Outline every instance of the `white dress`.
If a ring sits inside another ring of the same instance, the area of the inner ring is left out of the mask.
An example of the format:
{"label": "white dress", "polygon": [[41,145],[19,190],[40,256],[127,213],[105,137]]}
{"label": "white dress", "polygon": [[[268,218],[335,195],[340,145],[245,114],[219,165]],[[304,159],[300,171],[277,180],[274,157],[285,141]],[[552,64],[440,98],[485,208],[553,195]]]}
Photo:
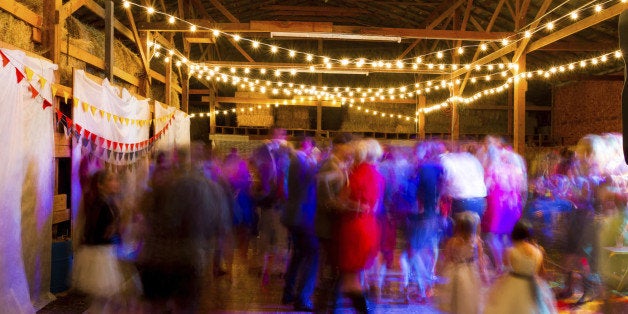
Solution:
{"label": "white dress", "polygon": [[544,314],[557,313],[554,296],[547,283],[537,275],[543,259],[541,250],[533,245],[525,242],[521,242],[516,244],[508,250],[507,255],[511,268],[511,272],[501,277],[494,283],[490,289],[485,307],[485,314],[500,314],[504,313],[515,314]]}
{"label": "white dress", "polygon": [[478,246],[477,241],[464,241],[460,238],[454,236],[447,244],[445,253],[447,260],[442,273],[445,280],[443,284],[437,286],[435,296],[440,310],[447,313],[466,314],[474,314],[481,313],[482,306],[482,284],[479,273],[478,254]]}

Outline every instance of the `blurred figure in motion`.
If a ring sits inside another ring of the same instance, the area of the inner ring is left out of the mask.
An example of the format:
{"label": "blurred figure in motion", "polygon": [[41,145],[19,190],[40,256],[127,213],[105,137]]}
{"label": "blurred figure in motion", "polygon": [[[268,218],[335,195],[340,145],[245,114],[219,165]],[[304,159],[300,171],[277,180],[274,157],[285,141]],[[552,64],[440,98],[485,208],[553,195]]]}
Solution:
{"label": "blurred figure in motion", "polygon": [[531,224],[520,220],[514,227],[512,234],[513,246],[507,250],[505,262],[510,269],[510,273],[504,275],[494,283],[489,292],[485,310],[485,314],[492,314],[511,313],[515,314],[544,313],[550,314],[557,313],[554,296],[547,283],[541,278],[543,259],[543,250],[534,244],[531,232]]}
{"label": "blurred figure in motion", "polygon": [[373,139],[361,140],[355,144],[355,164],[349,176],[349,183],[341,193],[341,199],[346,205],[340,216],[339,235],[338,239],[340,252],[339,259],[339,266],[341,273],[340,289],[342,293],[350,298],[355,309],[360,313],[372,313],[374,309],[368,300],[363,283],[365,269],[371,266],[379,250],[380,232],[376,216],[382,205],[385,185],[384,178],[377,169],[377,162],[381,159],[383,152],[379,143]]}
{"label": "blurred figure in motion", "polygon": [[317,201],[314,219],[315,233],[318,238],[320,246],[320,255],[317,294],[315,305],[316,311],[324,313],[334,310],[340,300],[339,287],[338,250],[338,219],[346,204],[341,201],[339,195],[348,183],[348,174],[353,161],[353,136],[348,133],[340,133],[333,138],[331,152],[327,159],[323,161],[316,178],[317,182]]}
{"label": "blurred figure in motion", "polygon": [[294,303],[294,309],[298,311],[312,311],[314,307],[311,300],[315,285],[318,261],[319,244],[314,232],[314,217],[316,209],[316,175],[318,168],[317,161],[311,152],[315,146],[312,138],[303,138],[300,143],[300,148],[292,153],[288,175],[288,198],[285,212],[282,218],[282,222],[287,228],[289,232],[292,253],[287,268],[282,299],[283,304]]}
{"label": "blurred figure in motion", "polygon": [[191,168],[186,161],[185,154],[178,154],[184,157],[180,159],[179,170],[171,172],[171,176],[166,180],[160,180],[160,184],[154,184],[152,192],[146,193],[143,204],[144,227],[142,236],[143,246],[138,258],[137,265],[143,287],[147,313],[168,311],[190,313],[197,309],[205,265],[206,248],[210,242],[215,230],[218,230],[220,208],[225,206],[221,188],[215,183],[206,179],[200,171]]}
{"label": "blurred figure in motion", "polygon": [[254,150],[250,158],[250,162],[256,175],[257,180],[253,187],[253,196],[260,210],[259,229],[259,244],[258,261],[261,265],[262,286],[268,286],[273,266],[280,267],[282,274],[285,270],[285,258],[287,254],[287,233],[280,221],[285,208],[288,194],[288,170],[290,163],[291,148],[286,139],[286,130],[274,127],[271,131],[271,139]]}
{"label": "blurred figure in motion", "polygon": [[439,308],[445,312],[458,314],[463,313],[477,314],[482,312],[482,281],[487,282],[486,269],[484,263],[483,247],[478,228],[480,221],[478,214],[472,211],[466,211],[456,215],[454,236],[447,241],[443,256],[445,266],[442,273],[446,283],[439,286],[436,293]]}
{"label": "blurred figure in motion", "polygon": [[117,175],[105,170],[100,170],[91,175],[89,187],[83,199],[84,221],[83,231],[80,240],[81,244],[77,251],[73,271],[73,286],[91,297],[91,305],[87,312],[92,313],[114,313],[120,310],[119,305],[116,301],[117,294],[121,291],[124,280],[116,254],[116,244],[120,244],[119,225],[119,212],[114,199],[120,191],[120,185]]}

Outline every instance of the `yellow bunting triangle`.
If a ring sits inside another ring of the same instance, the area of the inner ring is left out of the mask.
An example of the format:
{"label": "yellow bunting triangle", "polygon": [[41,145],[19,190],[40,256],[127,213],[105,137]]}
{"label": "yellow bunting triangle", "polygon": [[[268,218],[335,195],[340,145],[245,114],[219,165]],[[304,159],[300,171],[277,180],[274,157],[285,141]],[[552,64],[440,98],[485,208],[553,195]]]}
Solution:
{"label": "yellow bunting triangle", "polygon": [[87,102],[82,102],[82,107],[84,112],[87,112],[88,110],[89,104],[85,103]]}
{"label": "yellow bunting triangle", "polygon": [[79,99],[77,98],[73,98],[73,105],[74,107],[78,107],[79,103]]}
{"label": "yellow bunting triangle", "polygon": [[[42,89],[44,88],[47,81],[44,77],[40,76],[39,79],[39,83]],[[54,93],[53,96],[54,98]]]}
{"label": "yellow bunting triangle", "polygon": [[34,73],[33,70],[28,67],[24,67],[25,75],[28,81],[31,81],[33,77]]}
{"label": "yellow bunting triangle", "polygon": [[[69,95],[67,91],[64,91],[63,94],[64,100],[66,104],[67,102],[67,98],[68,100]],[[56,91],[56,90],[53,92],[53,95]]]}
{"label": "yellow bunting triangle", "polygon": [[104,117],[105,115],[104,111],[100,109],[98,109],[98,111],[101,117]]}
{"label": "yellow bunting triangle", "polygon": [[114,115],[113,117],[115,122],[118,123],[120,123],[120,118],[118,116]]}
{"label": "yellow bunting triangle", "polygon": [[[56,84],[51,84],[52,94],[53,97],[57,96],[56,95],[57,88]],[[67,103],[67,100],[66,101]]]}
{"label": "yellow bunting triangle", "polygon": [[107,112],[106,115],[108,121],[112,120],[111,119],[111,113]]}
{"label": "yellow bunting triangle", "polygon": [[92,115],[93,116],[97,115],[96,114],[96,112],[97,108],[93,106],[88,107],[90,108]]}

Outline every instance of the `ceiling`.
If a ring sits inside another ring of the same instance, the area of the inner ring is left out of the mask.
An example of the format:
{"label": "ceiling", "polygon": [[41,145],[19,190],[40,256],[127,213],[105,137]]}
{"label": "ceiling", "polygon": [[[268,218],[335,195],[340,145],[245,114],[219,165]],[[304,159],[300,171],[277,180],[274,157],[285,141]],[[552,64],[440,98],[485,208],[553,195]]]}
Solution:
{"label": "ceiling", "polygon": [[[451,0],[440,1],[384,0],[244,0],[236,1],[214,0],[153,0],[152,6],[157,10],[198,25],[200,30],[192,34],[185,23],[179,21],[173,26],[167,26],[167,16],[155,14],[148,17],[143,8],[133,7],[133,16],[139,30],[161,35],[165,38],[172,36],[175,48],[183,52],[188,51],[190,60],[243,67],[261,63],[270,70],[276,65],[294,64],[300,66],[307,64],[301,55],[291,59],[286,53],[269,53],[267,45],[254,50],[249,39],[265,44],[336,59],[399,60],[421,56],[439,63],[471,64],[503,48],[501,40],[504,36],[521,39],[525,30],[536,30],[527,46],[533,45],[557,32],[567,29],[619,5],[620,1],[554,0]],[[526,66],[527,70],[548,69],[552,66],[597,56],[617,49],[617,14],[610,18],[594,23],[565,37],[527,53]],[[327,74],[319,75],[303,73],[285,79],[300,84],[312,84],[377,87],[450,77],[453,70],[419,72],[406,68],[402,71],[372,71],[367,75]],[[616,77],[623,71],[623,63],[615,62],[607,65],[591,68],[572,74],[554,77],[549,83],[554,84],[570,80],[581,80],[591,76],[609,75]],[[322,33],[334,33],[357,34],[363,36],[356,39],[318,39]],[[277,32],[299,32],[298,36],[311,36],[314,38],[271,38],[271,33]],[[509,63],[518,52],[511,51],[487,62]],[[218,84],[219,93],[233,95],[234,89],[228,85]],[[371,35],[400,37],[398,41],[372,40]],[[485,82],[465,89],[466,94],[493,84]],[[123,23],[131,24],[118,5],[116,15]],[[206,28],[219,29],[225,33],[215,38],[210,31],[202,31]],[[444,51],[443,59],[433,59],[437,51]],[[478,50],[480,43],[488,46],[486,53]],[[195,88],[203,85],[192,79],[189,83]],[[546,28],[549,22],[556,23],[552,32]],[[568,16],[573,12],[578,12],[578,18],[573,20]],[[465,53],[461,55],[456,53],[458,47],[464,47]],[[603,11],[596,14],[594,5],[600,5]],[[243,38],[237,42],[232,39],[233,33]],[[152,5],[144,0],[143,5]]]}

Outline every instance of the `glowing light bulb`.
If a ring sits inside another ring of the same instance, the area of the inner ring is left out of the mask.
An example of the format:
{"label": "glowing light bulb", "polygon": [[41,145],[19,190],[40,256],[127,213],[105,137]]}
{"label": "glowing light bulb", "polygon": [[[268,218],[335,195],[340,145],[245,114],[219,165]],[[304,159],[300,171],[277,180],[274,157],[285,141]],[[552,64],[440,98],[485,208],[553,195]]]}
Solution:
{"label": "glowing light bulb", "polygon": [[509,41],[507,38],[504,38],[502,41],[502,45],[504,45],[504,46],[508,45]]}
{"label": "glowing light bulb", "polygon": [[459,47],[457,51],[459,55],[462,55],[464,53],[464,49],[463,47]]}
{"label": "glowing light bulb", "polygon": [[241,38],[240,36],[236,34],[236,35],[233,36],[234,41],[238,42]]}
{"label": "glowing light bulb", "polygon": [[480,48],[482,51],[486,51],[487,49],[487,45],[483,43],[480,45]]}
{"label": "glowing light bulb", "polygon": [[401,60],[397,60],[396,63],[397,68],[403,68],[404,66],[403,62]]}
{"label": "glowing light bulb", "polygon": [[191,32],[195,32],[197,30],[197,26],[195,25],[191,25],[190,30]]}
{"label": "glowing light bulb", "polygon": [[529,38],[531,37],[531,33],[528,29],[527,31],[525,31],[524,36],[525,38]]}
{"label": "glowing light bulb", "polygon": [[439,58],[439,59],[443,58],[444,55],[442,51],[438,51],[440,52],[437,52],[437,58]]}
{"label": "glowing light bulb", "polygon": [[342,59],[340,63],[342,64],[340,65],[347,66],[349,64],[349,60],[347,59]]}
{"label": "glowing light bulb", "polygon": [[553,30],[555,25],[554,26],[554,22],[548,22],[546,26],[548,30],[551,30],[549,31]]}
{"label": "glowing light bulb", "polygon": [[252,47],[254,48],[258,48],[260,44],[258,41],[253,41],[252,43]]}
{"label": "glowing light bulb", "polygon": [[294,57],[296,54],[297,53],[293,50],[289,50],[289,55],[290,57]]}
{"label": "glowing light bulb", "polygon": [[129,7],[130,9],[130,5],[129,1],[124,1],[123,3],[123,7],[128,9]]}
{"label": "glowing light bulb", "polygon": [[168,20],[170,24],[174,24],[175,22],[175,18],[174,16],[170,16]]}
{"label": "glowing light bulb", "polygon": [[306,57],[306,61],[311,62],[313,60],[313,56],[311,54],[307,54]]}
{"label": "glowing light bulb", "polygon": [[164,59],[164,62],[168,63],[170,60],[170,58],[166,56]]}
{"label": "glowing light bulb", "polygon": [[262,68],[259,70],[261,74],[266,74],[266,69],[264,68]]}
{"label": "glowing light bulb", "polygon": [[218,37],[220,35],[220,31],[216,29],[212,31],[213,36]]}
{"label": "glowing light bulb", "polygon": [[600,12],[601,12],[603,8],[602,9],[602,5],[599,4],[595,6],[595,12],[599,13]]}
{"label": "glowing light bulb", "polygon": [[422,61],[422,56],[421,58],[420,56],[416,58],[416,62],[417,64],[421,64],[423,60]]}
{"label": "glowing light bulb", "polygon": [[156,10],[152,7],[148,7],[147,9],[147,13],[149,14],[153,14],[155,11]]}
{"label": "glowing light bulb", "polygon": [[330,61],[329,57],[323,57],[323,62],[324,64],[328,64]]}
{"label": "glowing light bulb", "polygon": [[270,49],[271,53],[276,53],[278,51],[278,47],[273,45],[271,45]]}
{"label": "glowing light bulb", "polygon": [[573,21],[574,20],[578,19],[579,16],[577,11],[573,11],[570,15],[570,17]]}

